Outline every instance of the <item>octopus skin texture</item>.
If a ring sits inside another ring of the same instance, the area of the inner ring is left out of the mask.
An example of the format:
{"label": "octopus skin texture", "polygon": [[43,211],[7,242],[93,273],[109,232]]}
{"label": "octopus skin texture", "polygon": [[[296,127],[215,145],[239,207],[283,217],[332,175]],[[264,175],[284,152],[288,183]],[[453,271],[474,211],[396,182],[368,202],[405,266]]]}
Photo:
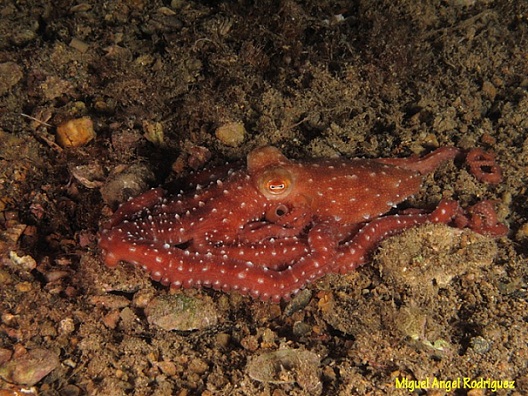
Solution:
{"label": "octopus skin texture", "polygon": [[[461,155],[460,149],[452,147],[442,147],[423,157],[379,159],[315,159],[300,161],[287,159],[276,147],[268,146],[251,151],[247,157],[247,166],[209,172],[192,191],[170,195],[161,188],[155,188],[123,204],[101,228],[99,244],[104,262],[111,268],[123,260],[144,268],[154,280],[176,288],[205,287],[226,291],[234,290],[253,297],[276,302],[289,299],[308,283],[316,280],[328,273],[345,273],[366,262],[369,255],[384,238],[426,222],[452,224],[457,227],[468,227],[477,232],[499,237],[507,233],[507,227],[499,222],[492,201],[482,201],[466,212],[455,201],[443,200],[432,212],[406,211],[399,214],[386,215],[392,208],[420,190],[423,176],[432,172],[441,164]],[[481,180],[498,184],[501,176],[493,157],[482,151],[467,154],[475,160],[468,167]]]}

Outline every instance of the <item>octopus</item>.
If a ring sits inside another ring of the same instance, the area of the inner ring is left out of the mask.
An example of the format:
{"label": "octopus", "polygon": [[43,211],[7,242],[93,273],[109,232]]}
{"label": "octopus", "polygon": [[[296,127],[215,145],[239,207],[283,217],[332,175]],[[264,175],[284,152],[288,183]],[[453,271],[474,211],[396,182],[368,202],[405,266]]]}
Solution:
{"label": "octopus", "polygon": [[[498,220],[493,201],[482,201],[465,211],[455,200],[441,200],[433,211],[410,209],[398,211],[396,206],[419,191],[425,175],[432,173],[443,163],[464,154],[458,148],[442,147],[422,157],[369,159],[330,159],[290,160],[277,147],[265,146],[248,153],[246,166],[222,167],[205,172],[195,178],[191,190],[172,195],[161,188],[154,188],[123,204],[102,227],[98,244],[106,266],[113,267],[122,261],[142,267],[154,280],[175,288],[207,287],[221,291],[234,291],[260,299],[276,302],[289,299],[305,286],[329,273],[347,274],[368,261],[369,256],[383,239],[424,223],[444,223],[494,237],[506,235],[508,228]],[[496,165],[494,155],[475,148],[466,154],[469,168],[478,180],[495,184],[501,181],[500,167]]]}

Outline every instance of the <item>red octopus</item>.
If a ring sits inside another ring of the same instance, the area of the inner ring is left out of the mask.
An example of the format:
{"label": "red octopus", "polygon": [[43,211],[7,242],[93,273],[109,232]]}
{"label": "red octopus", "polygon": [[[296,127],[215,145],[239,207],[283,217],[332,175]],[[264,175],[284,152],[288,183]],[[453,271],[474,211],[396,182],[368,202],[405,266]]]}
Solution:
{"label": "red octopus", "polygon": [[[99,243],[105,263],[110,267],[126,261],[143,267],[155,280],[174,287],[209,287],[219,290],[235,290],[263,300],[287,300],[309,282],[333,272],[345,273],[364,263],[370,253],[383,238],[425,222],[450,223],[494,236],[506,235],[507,227],[498,222],[493,206],[489,201],[481,202],[472,213],[465,214],[456,201],[441,201],[436,209],[430,213],[408,211],[398,215],[381,216],[419,190],[423,175],[433,172],[442,162],[453,159],[461,153],[458,149],[450,147],[440,148],[422,158],[384,159],[329,159],[302,161],[290,161],[277,148],[268,146],[254,150],[247,156],[247,168],[231,169],[205,186],[197,185],[194,191],[170,196],[161,188],[151,190],[122,205],[102,229]],[[470,167],[479,179],[497,181],[496,172],[501,172],[492,159],[479,151],[474,157],[483,163],[469,163]]]}

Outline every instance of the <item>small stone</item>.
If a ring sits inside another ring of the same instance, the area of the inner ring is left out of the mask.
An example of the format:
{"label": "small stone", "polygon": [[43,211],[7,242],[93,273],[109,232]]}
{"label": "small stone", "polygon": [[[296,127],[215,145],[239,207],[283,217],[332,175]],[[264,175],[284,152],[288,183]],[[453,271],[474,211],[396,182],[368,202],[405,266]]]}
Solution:
{"label": "small stone", "polygon": [[13,279],[10,273],[4,270],[0,269],[0,285],[8,285],[12,283],[13,281]]}
{"label": "small stone", "polygon": [[303,289],[296,295],[292,299],[285,308],[284,313],[286,316],[290,316],[294,313],[303,309],[308,305],[312,297],[312,291],[309,289]]}
{"label": "small stone", "polygon": [[1,365],[10,360],[12,356],[12,351],[8,349],[4,348],[0,348],[0,365]]}
{"label": "small stone", "polygon": [[489,81],[484,81],[483,85],[482,86],[482,93],[492,102],[493,102],[496,96],[497,92],[497,90],[495,86]]}
{"label": "small stone", "polygon": [[195,170],[202,168],[205,164],[210,159],[212,155],[208,148],[203,146],[199,146],[188,142],[185,145],[185,150],[188,155],[187,162],[190,167]]}
{"label": "small stone", "polygon": [[60,395],[63,396],[78,396],[82,394],[83,394],[82,390],[78,387],[74,385],[70,384],[68,384],[61,388]]}
{"label": "small stone", "polygon": [[32,290],[33,289],[32,284],[31,282],[21,282],[16,284],[16,290],[23,293],[26,293]]}
{"label": "small stone", "polygon": [[229,334],[225,333],[220,333],[216,335],[216,342],[218,346],[225,348],[229,345],[231,338],[231,337]]}
{"label": "small stone", "polygon": [[0,96],[7,93],[21,80],[23,76],[23,72],[20,66],[13,62],[6,62],[0,64]]}
{"label": "small stone", "polygon": [[51,283],[52,282],[57,282],[57,281],[66,277],[70,274],[69,273],[68,271],[54,270],[56,271],[47,271],[43,273],[44,276],[47,282]]}
{"label": "small stone", "polygon": [[519,229],[515,237],[516,237],[517,240],[521,240],[526,239],[528,238],[528,222],[522,224]]}
{"label": "small stone", "polygon": [[148,290],[140,290],[136,293],[135,293],[133,298],[132,305],[135,307],[143,309],[146,307],[153,297],[152,291]]}
{"label": "small stone", "polygon": [[59,324],[59,333],[64,335],[68,335],[74,332],[75,330],[75,324],[73,319],[71,318],[66,318],[62,320],[61,320]]}
{"label": "small stone", "polygon": [[234,147],[238,147],[244,140],[246,131],[243,123],[239,122],[231,122],[222,125],[216,129],[215,134],[218,139],[224,144],[228,146]]}
{"label": "small stone", "polygon": [[36,21],[30,24],[32,25],[28,28],[15,31],[10,38],[11,43],[16,46],[20,47],[24,46],[37,38],[38,34],[37,35],[36,30],[39,25]]}
{"label": "small stone", "polygon": [[9,257],[12,263],[16,268],[21,269],[25,271],[30,271],[36,268],[37,264],[35,260],[35,259],[28,255],[22,256],[18,256],[18,254],[14,251],[9,252]]}
{"label": "small stone", "polygon": [[104,201],[108,205],[115,208],[120,203],[127,201],[129,198],[134,197],[144,192],[149,188],[149,184],[155,180],[154,174],[146,164],[133,164],[129,166],[120,166],[115,168],[109,176],[100,191]]}
{"label": "small stone", "polygon": [[177,374],[177,370],[176,366],[173,362],[169,361],[160,361],[162,362],[157,362],[156,364],[165,375],[170,376],[174,376]]}
{"label": "small stone", "polygon": [[255,352],[259,347],[259,343],[257,337],[253,335],[249,335],[241,339],[240,343],[243,348],[251,352]]}
{"label": "small stone", "polygon": [[104,176],[104,171],[101,165],[94,162],[89,164],[83,165],[70,166],[69,169],[70,172],[75,179],[84,186],[90,189],[102,187],[105,174]]}
{"label": "small stone", "polygon": [[461,230],[442,225],[428,225],[411,229],[395,237],[382,242],[380,252],[376,257],[382,275],[394,288],[406,288],[413,293],[414,299],[427,300],[437,295],[439,289],[448,288],[453,279],[472,273],[482,273],[481,268],[490,268],[497,254],[497,245],[494,240],[475,233],[469,230]]}
{"label": "small stone", "polygon": [[208,364],[202,359],[200,358],[195,358],[190,361],[188,366],[188,370],[194,373],[200,374],[204,374],[209,368]]}
{"label": "small stone", "polygon": [[168,295],[155,298],[149,303],[145,310],[148,322],[157,326],[165,330],[172,330],[187,331],[201,329],[216,325],[218,321],[217,309],[214,303],[209,299],[200,299],[180,294],[178,295]]}
{"label": "small stone", "polygon": [[312,330],[312,326],[302,321],[296,321],[293,325],[292,330],[294,335],[300,337],[308,335]]}
{"label": "small stone", "polygon": [[74,37],[70,42],[70,47],[71,47],[79,51],[79,52],[83,53],[87,52],[89,48],[89,44],[79,39]]}
{"label": "small stone", "polygon": [[71,7],[69,11],[73,13],[75,13],[86,12],[92,9],[92,5],[87,3],[81,3]]}
{"label": "small stone", "polygon": [[265,328],[262,333],[261,337],[262,339],[261,343],[261,347],[265,349],[268,349],[276,347],[276,346],[275,342],[278,338],[277,334],[272,330],[268,328]]}
{"label": "small stone", "polygon": [[93,126],[92,120],[88,117],[79,118],[67,121],[57,126],[57,142],[62,148],[73,147],[79,147],[84,145],[94,139],[96,135]]}
{"label": "small stone", "polygon": [[121,310],[119,317],[125,329],[132,329],[134,328],[137,321],[138,321],[138,317],[134,311],[130,308],[126,307]]}
{"label": "small stone", "polygon": [[311,395],[320,395],[322,391],[322,383],[320,379],[320,359],[318,355],[309,351],[297,349],[284,349],[276,351],[262,354],[250,360],[247,366],[247,370],[250,377],[258,382],[279,384],[284,383],[296,383],[305,391]]}
{"label": "small stone", "polygon": [[105,326],[111,329],[115,329],[116,328],[120,318],[120,311],[116,310],[114,310],[104,316],[102,320]]}
{"label": "small stone", "polygon": [[475,352],[479,354],[483,354],[489,351],[490,349],[490,344],[488,340],[481,336],[476,336],[471,339],[470,342],[471,347]]}
{"label": "small stone", "polygon": [[164,136],[163,125],[159,122],[153,122],[147,120],[143,122],[144,137],[150,142],[156,146],[162,147],[165,145],[164,140]]}
{"label": "small stone", "polygon": [[65,95],[70,95],[73,91],[73,87],[71,82],[67,80],[61,78],[57,76],[53,75],[49,76],[43,81],[38,86],[43,96],[46,100],[51,101]]}
{"label": "small stone", "polygon": [[59,366],[60,362],[58,356],[54,353],[45,349],[34,349],[23,355],[15,358],[2,366],[0,366],[0,377],[5,380],[20,385],[33,386],[52,371]]}
{"label": "small stone", "polygon": [[485,396],[486,394],[486,393],[485,389],[477,388],[475,388],[468,391],[467,396]]}
{"label": "small stone", "polygon": [[107,308],[112,310],[115,309],[119,309],[130,306],[130,300],[123,296],[117,295],[106,295],[104,296],[94,296],[89,299],[90,303],[94,304],[94,305]]}

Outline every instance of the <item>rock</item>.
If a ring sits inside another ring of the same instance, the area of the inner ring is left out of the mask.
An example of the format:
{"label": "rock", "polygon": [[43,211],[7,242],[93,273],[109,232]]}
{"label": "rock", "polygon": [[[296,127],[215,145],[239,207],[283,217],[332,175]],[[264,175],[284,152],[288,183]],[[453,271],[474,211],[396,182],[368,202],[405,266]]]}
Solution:
{"label": "rock", "polygon": [[20,66],[13,62],[6,62],[0,64],[0,96],[5,94],[9,92],[13,86],[14,86],[21,80],[23,76],[23,72]]}
{"label": "rock", "polygon": [[427,301],[437,298],[438,290],[449,287],[453,279],[468,274],[473,274],[478,277],[482,273],[482,269],[491,267],[497,254],[497,244],[493,239],[477,234],[469,230],[462,230],[442,225],[428,225],[411,229],[399,235],[382,242],[379,253],[376,257],[382,276],[394,290],[408,290],[416,301]]}
{"label": "rock", "polygon": [[294,313],[303,309],[309,304],[312,297],[312,291],[309,289],[303,289],[296,295],[292,299],[285,308],[284,312],[285,316],[290,316]]}
{"label": "rock", "polygon": [[168,295],[155,298],[147,305],[145,312],[148,322],[160,327],[165,330],[172,330],[187,331],[201,329],[213,326],[218,323],[218,315],[216,305],[209,299],[201,299],[181,294],[176,295]]}
{"label": "rock", "polygon": [[0,377],[6,381],[20,385],[32,386],[38,382],[52,371],[59,366],[60,362],[58,356],[54,353],[45,349],[33,349],[27,353],[12,360],[0,367]]}
{"label": "rock", "polygon": [[57,142],[62,148],[73,147],[79,147],[84,145],[94,139],[96,135],[93,126],[93,121],[88,117],[84,117],[75,119],[64,122],[57,126]]}
{"label": "rock", "polygon": [[144,164],[139,163],[128,166],[120,166],[115,168],[111,173],[102,187],[100,191],[106,204],[114,208],[120,203],[126,202],[129,198],[134,197],[146,191],[155,178],[154,174],[150,168]]}
{"label": "rock", "polygon": [[234,147],[238,147],[244,140],[246,131],[243,123],[239,122],[231,122],[222,125],[216,129],[215,134],[218,139],[224,144],[228,146]]}
{"label": "rock", "polygon": [[92,162],[84,165],[73,165],[68,167],[70,172],[75,179],[84,186],[90,189],[102,187],[105,174],[104,176],[104,171],[102,165],[96,162]]}
{"label": "rock", "polygon": [[314,395],[320,395],[322,391],[322,383],[320,379],[320,359],[318,355],[309,351],[298,349],[283,349],[272,352],[264,353],[250,360],[247,366],[248,375],[254,380],[265,383],[297,383],[307,394]]}

